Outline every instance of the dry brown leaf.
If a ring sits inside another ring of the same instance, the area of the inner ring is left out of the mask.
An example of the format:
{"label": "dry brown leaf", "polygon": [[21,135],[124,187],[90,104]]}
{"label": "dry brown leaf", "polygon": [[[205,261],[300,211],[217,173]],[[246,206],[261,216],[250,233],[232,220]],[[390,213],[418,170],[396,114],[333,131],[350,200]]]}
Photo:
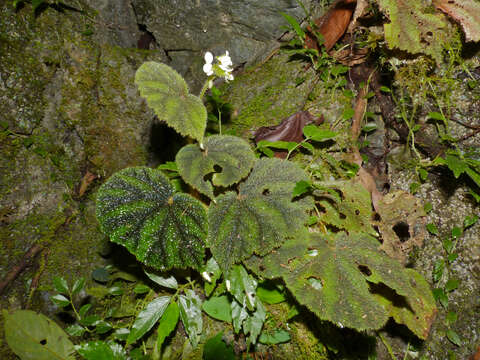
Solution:
{"label": "dry brown leaf", "polygon": [[[349,24],[356,5],[357,0],[336,0],[330,7],[327,13],[321,17],[315,20],[316,27],[318,32],[321,33],[324,38],[324,45],[327,51],[331,49],[335,44],[344,34]],[[313,30],[308,26],[306,34],[305,47],[319,50],[319,46],[317,42],[316,38],[313,34]]]}
{"label": "dry brown leaf", "polygon": [[83,196],[87,189],[90,184],[98,177],[97,175],[92,173],[87,170],[85,174],[82,179],[78,193],[78,196],[81,197]]}
{"label": "dry brown leaf", "polygon": [[425,217],[426,215],[420,200],[409,193],[400,190],[385,195],[377,205],[376,211],[380,216],[381,220],[376,222],[383,241],[380,249],[384,250],[387,255],[398,260],[404,264],[408,254],[415,246],[421,247],[426,234],[425,225]]}
{"label": "dry brown leaf", "polygon": [[357,2],[353,17],[348,27],[348,33],[352,33],[357,24],[357,19],[364,15],[365,10],[369,4],[367,0],[357,0]]}
{"label": "dry brown leaf", "polygon": [[433,3],[436,8],[442,11],[451,17],[461,25],[465,34],[466,41],[480,41],[480,3],[473,0],[434,0]]}

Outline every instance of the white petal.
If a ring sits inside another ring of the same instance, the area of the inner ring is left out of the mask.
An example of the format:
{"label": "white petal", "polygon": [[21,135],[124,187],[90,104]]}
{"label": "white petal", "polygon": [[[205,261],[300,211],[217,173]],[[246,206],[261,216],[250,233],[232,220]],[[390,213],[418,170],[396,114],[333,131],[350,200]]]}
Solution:
{"label": "white petal", "polygon": [[204,57],[206,64],[211,64],[213,61],[213,55],[212,53],[207,51],[204,56]]}
{"label": "white petal", "polygon": [[233,80],[234,80],[234,76],[231,74],[229,73],[225,75],[225,79],[227,82]]}
{"label": "white petal", "polygon": [[211,63],[207,63],[205,64],[204,64],[203,68],[204,74],[205,72],[207,76],[209,76],[213,74],[212,65]]}

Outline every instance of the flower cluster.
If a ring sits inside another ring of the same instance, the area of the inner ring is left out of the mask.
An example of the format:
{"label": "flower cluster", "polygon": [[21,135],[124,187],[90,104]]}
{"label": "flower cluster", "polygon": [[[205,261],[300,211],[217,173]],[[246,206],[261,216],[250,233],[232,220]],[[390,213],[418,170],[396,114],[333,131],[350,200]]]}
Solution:
{"label": "flower cluster", "polygon": [[213,63],[214,58],[212,52],[206,52],[204,57],[205,63],[203,67],[203,71],[205,72],[208,77],[214,75],[220,77],[224,77],[226,81],[230,81],[234,79],[234,77],[232,74],[233,69],[232,66],[233,64],[228,52],[227,50],[225,54],[217,57],[218,63]]}

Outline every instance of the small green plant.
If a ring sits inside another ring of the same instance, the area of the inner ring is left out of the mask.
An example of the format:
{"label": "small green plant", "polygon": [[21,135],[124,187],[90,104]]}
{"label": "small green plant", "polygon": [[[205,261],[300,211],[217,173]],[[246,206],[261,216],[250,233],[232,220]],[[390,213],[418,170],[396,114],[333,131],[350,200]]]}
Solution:
{"label": "small green plant", "polygon": [[[458,256],[456,249],[458,242],[466,230],[478,221],[478,216],[472,215],[466,217],[461,227],[456,226],[451,229],[451,234],[443,239],[442,244],[445,252],[443,258],[439,259],[435,262],[432,275],[433,281],[437,286],[433,290],[434,297],[447,312],[444,322],[446,329],[445,333],[448,339],[454,344],[458,346],[462,346],[462,341],[459,335],[452,329],[452,325],[457,321],[457,313],[453,311],[449,310],[449,293],[453,292],[460,286],[460,280],[453,273],[451,266],[457,260]],[[429,223],[426,228],[432,235],[439,236],[439,232],[435,224]]]}

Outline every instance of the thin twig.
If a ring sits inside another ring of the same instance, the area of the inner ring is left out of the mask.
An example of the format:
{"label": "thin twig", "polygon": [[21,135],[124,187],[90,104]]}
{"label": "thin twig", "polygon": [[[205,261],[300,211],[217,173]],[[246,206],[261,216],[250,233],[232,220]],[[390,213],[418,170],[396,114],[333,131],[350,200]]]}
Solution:
{"label": "thin twig", "polygon": [[0,296],[7,286],[18,277],[21,272],[27,267],[44,248],[44,246],[39,244],[35,244],[26,252],[23,258],[18,265],[14,266],[5,277],[3,281],[0,284]]}

